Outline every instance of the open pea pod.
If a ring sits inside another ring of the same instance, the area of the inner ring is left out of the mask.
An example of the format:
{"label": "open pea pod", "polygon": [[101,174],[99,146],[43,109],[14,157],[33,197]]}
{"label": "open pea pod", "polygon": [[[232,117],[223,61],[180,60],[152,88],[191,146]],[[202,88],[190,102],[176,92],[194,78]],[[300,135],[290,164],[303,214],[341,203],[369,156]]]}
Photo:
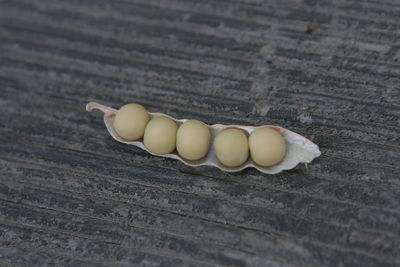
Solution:
{"label": "open pea pod", "polygon": [[[202,166],[200,165],[214,166],[224,171],[231,172],[237,172],[249,167],[255,168],[263,173],[270,174],[275,174],[285,170],[291,169],[295,167],[300,163],[310,163],[314,158],[319,157],[321,153],[317,145],[303,136],[281,127],[270,125],[257,126],[225,125],[219,124],[207,125],[211,134],[211,146],[207,155],[203,158],[199,160],[188,160],[183,158],[175,151],[169,154],[160,155],[153,153],[146,149],[143,143],[143,138],[136,141],[128,141],[119,136],[113,127],[113,120],[117,110],[94,102],[91,102],[86,105],[86,111],[91,111],[94,109],[98,109],[104,113],[104,121],[108,131],[113,138],[118,141],[125,144],[134,145],[143,149],[153,155],[175,159],[179,160],[185,164],[191,166]],[[228,128],[236,128],[244,130],[249,135],[256,129],[262,127],[270,127],[280,132],[285,140],[286,144],[286,154],[281,162],[273,166],[265,167],[258,165],[250,158],[240,166],[236,167],[228,167],[221,164],[218,160],[216,156],[213,144],[213,141],[216,135],[221,131]],[[153,113],[149,112],[150,118],[161,116],[165,116],[175,121],[178,126],[188,119],[176,119],[161,113]]]}

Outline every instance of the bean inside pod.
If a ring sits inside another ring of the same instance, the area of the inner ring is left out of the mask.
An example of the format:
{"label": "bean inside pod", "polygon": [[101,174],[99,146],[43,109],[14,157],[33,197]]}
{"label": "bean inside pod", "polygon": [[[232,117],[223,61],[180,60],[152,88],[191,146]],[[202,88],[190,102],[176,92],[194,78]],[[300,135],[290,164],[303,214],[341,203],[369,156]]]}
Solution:
{"label": "bean inside pod", "polygon": [[242,129],[234,128],[231,128],[220,131],[216,136],[214,140],[214,146],[216,155],[218,160],[224,165],[230,167],[237,167],[241,165],[248,159],[249,151],[248,139],[246,133]]}
{"label": "bean inside pod", "polygon": [[209,152],[210,146],[211,137],[210,130],[208,126],[202,122],[197,120],[189,120],[182,123],[179,128],[177,134],[177,143],[176,145],[178,154],[184,158],[188,160],[199,160],[205,156]]}

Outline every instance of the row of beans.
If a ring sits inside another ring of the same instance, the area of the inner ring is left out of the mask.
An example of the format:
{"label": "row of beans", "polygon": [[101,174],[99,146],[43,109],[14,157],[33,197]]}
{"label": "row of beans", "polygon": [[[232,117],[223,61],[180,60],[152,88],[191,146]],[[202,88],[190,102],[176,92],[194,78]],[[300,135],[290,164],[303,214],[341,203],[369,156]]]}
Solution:
{"label": "row of beans", "polygon": [[[189,120],[183,123],[178,127],[175,121],[165,116],[156,117],[150,118],[148,111],[142,105],[136,104],[126,104],[117,111],[113,122],[113,126],[115,130],[123,139],[131,141],[137,140],[143,137],[143,144],[150,152],[161,155],[171,153],[176,149],[179,155],[188,160],[198,160],[204,158],[210,150],[211,138],[210,130],[208,126],[202,122],[197,120]],[[251,157],[254,162],[261,166],[271,166],[280,162],[284,157],[286,153],[286,144],[284,139],[280,133],[272,128],[265,127],[255,129],[248,137],[242,129],[236,128],[230,128],[220,131],[214,138],[213,143],[216,155],[221,164],[230,167],[236,167],[241,165],[249,158],[249,151]]]}

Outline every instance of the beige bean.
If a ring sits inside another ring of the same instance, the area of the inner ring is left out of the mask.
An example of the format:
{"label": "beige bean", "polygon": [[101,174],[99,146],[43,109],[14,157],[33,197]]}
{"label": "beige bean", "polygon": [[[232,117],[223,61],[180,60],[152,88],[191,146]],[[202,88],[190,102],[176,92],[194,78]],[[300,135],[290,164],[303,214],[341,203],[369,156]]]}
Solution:
{"label": "beige bean", "polygon": [[113,123],[113,127],[118,134],[124,139],[134,141],[132,140],[137,140],[143,137],[145,128],[149,120],[148,112],[142,105],[138,104],[126,104],[119,109],[116,113]]}
{"label": "beige bean", "polygon": [[284,139],[280,133],[276,130],[272,128],[266,127],[262,127],[264,128],[259,128],[252,132],[249,138],[249,144],[251,157],[258,165],[265,166],[271,166],[276,164],[280,162],[284,157],[286,153],[286,144]]}
{"label": "beige bean", "polygon": [[145,146],[150,152],[161,155],[170,153],[174,151],[176,146],[177,125],[173,120],[167,117],[156,117],[151,119],[147,125],[145,130],[143,142]]}
{"label": "beige bean", "polygon": [[230,128],[222,131],[218,133],[214,140],[214,146],[217,158],[223,165],[231,167],[236,167],[241,165],[247,160],[249,151],[248,143],[248,139],[246,135],[243,130],[238,129],[234,128]]}
{"label": "beige bean", "polygon": [[180,125],[177,134],[177,143],[176,147],[179,154],[184,158],[190,160],[198,160],[204,157],[208,153],[210,146],[210,132],[207,126],[203,122],[196,120],[189,120]]}

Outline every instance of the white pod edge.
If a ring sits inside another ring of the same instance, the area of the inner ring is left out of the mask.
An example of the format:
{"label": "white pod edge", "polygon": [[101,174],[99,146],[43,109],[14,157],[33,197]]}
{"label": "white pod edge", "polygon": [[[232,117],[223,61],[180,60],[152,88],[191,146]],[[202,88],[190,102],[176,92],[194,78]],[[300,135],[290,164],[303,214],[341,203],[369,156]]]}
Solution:
{"label": "white pod edge", "polygon": [[[209,152],[205,157],[199,160],[187,160],[181,157],[175,150],[173,153],[161,155],[153,153],[147,150],[143,143],[143,138],[136,141],[129,141],[122,138],[117,134],[113,127],[113,120],[117,110],[94,102],[91,102],[86,105],[86,110],[90,112],[94,109],[98,109],[104,113],[104,121],[110,135],[117,141],[127,144],[137,146],[151,154],[157,156],[176,159],[190,166],[200,166],[204,165],[209,166],[214,166],[224,171],[231,172],[237,172],[249,167],[252,167],[265,174],[276,174],[281,172],[284,170],[292,169],[300,163],[309,163],[315,158],[319,157],[321,153],[318,146],[314,143],[306,138],[296,133],[282,127],[270,125],[257,126],[225,125],[220,124],[206,125],[210,129],[211,137],[211,143]],[[221,131],[228,128],[236,128],[244,130],[249,136],[256,128],[269,127],[280,132],[285,140],[286,144],[286,154],[281,162],[273,166],[265,167],[258,165],[251,159],[250,154],[248,160],[240,166],[236,167],[228,167],[221,164],[218,160],[216,156],[213,144],[213,141],[216,135]],[[160,113],[149,113],[150,118],[161,116],[165,116],[175,121],[178,126],[189,119],[175,119],[168,115]]]}

